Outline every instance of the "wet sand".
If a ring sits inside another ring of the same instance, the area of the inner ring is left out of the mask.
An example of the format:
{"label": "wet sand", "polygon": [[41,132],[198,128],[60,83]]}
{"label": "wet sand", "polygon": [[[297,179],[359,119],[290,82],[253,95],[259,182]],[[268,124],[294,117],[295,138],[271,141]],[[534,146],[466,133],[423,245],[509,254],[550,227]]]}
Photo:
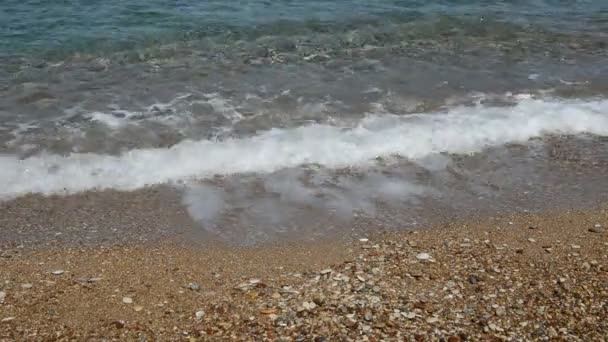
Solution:
{"label": "wet sand", "polygon": [[5,245],[0,253],[1,340],[190,340],[283,340],[287,341],[382,340],[400,341],[405,340],[544,340],[603,341],[608,334],[608,211],[602,206],[592,210],[576,211],[549,211],[538,214],[522,213],[498,217],[483,217],[419,230],[377,234],[366,239],[287,243],[250,247],[189,245],[169,240],[132,241],[120,244],[87,246],[63,245],[27,247]]}

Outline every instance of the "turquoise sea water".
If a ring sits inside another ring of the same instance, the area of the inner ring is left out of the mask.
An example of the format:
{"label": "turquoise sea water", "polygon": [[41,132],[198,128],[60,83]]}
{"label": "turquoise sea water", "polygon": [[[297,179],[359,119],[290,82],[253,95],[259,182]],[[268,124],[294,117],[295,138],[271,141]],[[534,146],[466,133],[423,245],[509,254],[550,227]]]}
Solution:
{"label": "turquoise sea water", "polygon": [[185,139],[217,139],[251,135],[267,129],[295,127],[310,123],[354,124],[368,113],[385,112],[398,115],[431,111],[451,103],[476,103],[479,94],[488,94],[492,103],[505,94],[530,93],[569,98],[585,98],[607,94],[608,4],[604,1],[570,1],[548,0],[525,1],[399,0],[348,1],[344,0],[214,1],[106,0],[27,1],[4,0],[0,12],[0,137],[3,152],[27,154],[49,151],[58,153],[81,152],[117,153],[135,147],[169,146]]}
{"label": "turquoise sea water", "polygon": [[[28,195],[68,195],[90,191],[92,198],[107,198],[97,190],[132,191],[169,184],[176,188],[166,198],[178,198],[179,215],[187,215],[207,230],[229,240],[252,242],[283,234],[323,236],[333,229],[349,231],[358,227],[404,227],[441,215],[592,205],[605,200],[608,177],[608,2],[601,0],[515,0],[511,1],[419,0],[277,0],[273,1],[187,0],[65,0],[61,1],[1,0],[0,5],[0,202]],[[50,196],[49,204],[62,217],[64,208]],[[108,217],[101,204],[99,217]]]}
{"label": "turquoise sea water", "polygon": [[576,1],[545,0],[529,1],[460,1],[376,0],[370,1],[324,0],[302,1],[297,0],[263,1],[209,1],[187,0],[169,2],[157,0],[122,1],[118,0],[98,1],[71,0],[63,1],[4,0],[0,14],[0,55],[9,56],[45,53],[60,55],[85,51],[90,52],[135,48],[136,46],[194,40],[208,37],[233,35],[234,39],[265,34],[284,35],[288,36],[300,33],[328,32],[391,24],[414,23],[424,24],[428,20],[439,18],[452,21],[453,27],[437,27],[436,33],[455,31],[484,20],[490,22],[485,29],[492,30],[492,24],[514,24],[511,34],[517,35],[517,26],[522,31],[528,28],[552,30],[566,34],[580,32],[590,34],[605,33],[608,27],[608,4],[602,0]]}

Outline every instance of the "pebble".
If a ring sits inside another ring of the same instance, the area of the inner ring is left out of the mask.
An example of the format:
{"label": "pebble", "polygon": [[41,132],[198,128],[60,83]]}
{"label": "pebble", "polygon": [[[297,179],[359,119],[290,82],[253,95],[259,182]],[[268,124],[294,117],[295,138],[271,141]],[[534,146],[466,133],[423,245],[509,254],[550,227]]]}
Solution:
{"label": "pebble", "polygon": [[21,285],[21,288],[26,289],[31,289],[33,286],[33,284],[29,283],[25,283]]}
{"label": "pebble", "polygon": [[536,241],[536,240],[532,238],[528,238],[528,241],[532,243],[535,243]]}
{"label": "pebble", "polygon": [[196,312],[195,315],[197,319],[200,319],[204,317],[205,313],[203,310],[200,310]]}
{"label": "pebble", "polygon": [[306,310],[314,310],[312,309],[316,308],[316,304],[313,302],[303,302],[302,307],[303,308]]}
{"label": "pebble", "polygon": [[367,242],[370,240],[366,238],[362,238],[358,240],[361,242]]}
{"label": "pebble", "polygon": [[0,321],[4,323],[5,322],[9,322],[17,318],[15,317],[8,317],[4,318]]}
{"label": "pebble", "polygon": [[602,226],[598,224],[595,225],[595,226],[588,229],[589,232],[598,233],[602,233],[603,231]]}
{"label": "pebble", "polygon": [[416,259],[424,261],[429,260],[432,258],[430,254],[426,253],[420,253],[416,255]]}
{"label": "pebble", "polygon": [[328,269],[321,270],[320,273],[322,275],[331,274],[329,273],[333,272],[333,270],[328,268]]}
{"label": "pebble", "polygon": [[573,245],[575,244],[571,245],[571,248],[574,249],[579,249],[582,247],[579,245]]}
{"label": "pebble", "polygon": [[275,308],[268,308],[270,309],[266,309],[260,310],[260,313],[264,315],[274,315],[280,312],[279,311],[279,310]]}
{"label": "pebble", "polygon": [[246,283],[242,283],[236,286],[235,285],[235,289],[237,289],[244,292],[250,289],[250,284]]}
{"label": "pebble", "polygon": [[64,272],[64,270],[54,270],[50,272],[52,273],[50,274],[57,275],[62,275]]}
{"label": "pebble", "polygon": [[6,296],[6,292],[2,291],[0,291],[0,304],[3,304],[5,300]]}
{"label": "pebble", "polygon": [[430,317],[426,319],[426,322],[430,324],[435,323],[439,321],[439,318],[435,317]]}
{"label": "pebble", "polygon": [[325,303],[325,297],[321,295],[316,295],[313,299],[313,301],[316,305],[321,306]]}
{"label": "pebble", "polygon": [[133,299],[129,297],[123,297],[122,300],[123,303],[127,304],[131,304],[133,303]]}
{"label": "pebble", "polygon": [[189,289],[195,291],[199,291],[201,287],[200,286],[199,284],[192,282],[194,283],[190,283],[188,286]]}
{"label": "pebble", "polygon": [[414,319],[416,316],[417,315],[413,312],[401,312],[400,314],[404,317],[408,319]]}
{"label": "pebble", "polygon": [[143,306],[135,306],[134,309],[136,312],[142,311],[144,308]]}

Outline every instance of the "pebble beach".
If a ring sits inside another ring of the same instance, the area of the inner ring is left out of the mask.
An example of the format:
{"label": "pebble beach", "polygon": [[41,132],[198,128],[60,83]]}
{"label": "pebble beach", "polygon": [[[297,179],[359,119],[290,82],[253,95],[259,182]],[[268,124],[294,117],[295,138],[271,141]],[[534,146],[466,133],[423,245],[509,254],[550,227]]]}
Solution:
{"label": "pebble beach", "polygon": [[203,248],[170,243],[135,244],[89,247],[55,247],[31,248],[4,246],[0,254],[0,340],[5,341],[132,341],[526,341],[605,341],[608,334],[608,211],[601,207],[593,210],[529,213],[483,218],[410,231],[380,233],[347,241],[314,244],[290,243],[259,247],[209,246]]}

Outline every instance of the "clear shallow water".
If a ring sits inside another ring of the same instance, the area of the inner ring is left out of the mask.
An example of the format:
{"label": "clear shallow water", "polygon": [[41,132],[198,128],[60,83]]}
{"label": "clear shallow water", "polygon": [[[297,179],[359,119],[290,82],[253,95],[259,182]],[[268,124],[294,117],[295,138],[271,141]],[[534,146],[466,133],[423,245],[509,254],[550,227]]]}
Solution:
{"label": "clear shallow water", "polygon": [[372,1],[328,0],[302,1],[208,1],[186,0],[171,2],[155,0],[116,1],[88,1],[76,0],[52,2],[5,0],[0,15],[0,38],[3,55],[21,54],[30,52],[43,51],[61,54],[61,50],[76,52],[84,48],[107,47],[128,48],[128,44],[178,39],[186,40],[228,33],[246,35],[263,27],[273,27],[286,33],[296,32],[299,24],[306,23],[327,30],[340,25],[355,27],[357,21],[411,22],[435,16],[450,16],[480,20],[489,19],[526,25],[541,25],[566,31],[602,32],[606,27],[607,5],[602,1],[454,1],[378,0]]}
{"label": "clear shallow water", "polygon": [[[227,236],[236,236],[244,229],[254,237],[272,235],[261,226],[294,231],[325,215],[329,223],[344,217],[361,217],[398,226],[422,219],[429,206],[441,207],[446,213],[484,207],[479,198],[493,198],[493,209],[518,208],[545,202],[549,196],[536,195],[531,203],[522,192],[537,193],[557,183],[552,162],[564,159],[553,152],[556,144],[570,156],[559,174],[576,187],[580,165],[591,165],[585,190],[607,188],[602,173],[608,159],[608,64],[608,5],[603,1],[202,1],[79,1],[47,2],[6,0],[0,13],[0,197],[5,201],[30,194],[67,195],[100,190],[136,191],[149,186],[171,184],[183,192],[182,204],[203,227],[233,227]],[[578,203],[602,200],[601,191]],[[459,164],[459,158],[472,155],[473,163]],[[513,152],[514,145],[527,149],[522,155]],[[284,228],[289,221],[301,224]]]}

